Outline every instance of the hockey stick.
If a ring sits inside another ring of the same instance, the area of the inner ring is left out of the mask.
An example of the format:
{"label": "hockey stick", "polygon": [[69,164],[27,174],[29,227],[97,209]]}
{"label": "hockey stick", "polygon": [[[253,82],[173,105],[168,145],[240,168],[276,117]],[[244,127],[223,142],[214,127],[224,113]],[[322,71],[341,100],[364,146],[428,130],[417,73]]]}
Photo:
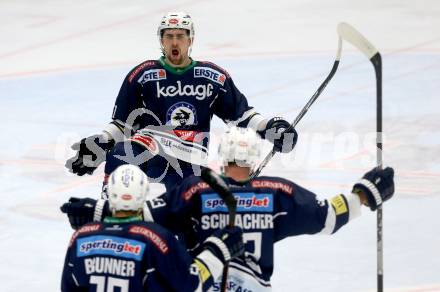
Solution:
{"label": "hockey stick", "polygon": [[[219,175],[209,168],[203,168],[201,172],[201,176],[204,181],[222,198],[228,210],[229,216],[229,221],[228,226],[233,227],[235,223],[236,210],[237,202],[226,183]],[[225,263],[223,270],[223,272],[220,291],[225,292],[226,288],[228,269],[229,264]]]}
{"label": "hockey stick", "polygon": [[[337,28],[339,36],[356,47],[368,57],[374,67],[376,79],[376,134],[377,156],[377,163],[379,168],[382,169],[383,164],[382,155],[382,80],[382,65],[381,56],[377,49],[361,34],[349,24],[345,23],[340,23]],[[383,290],[383,230],[382,205],[377,208],[377,291],[382,292]]]}
{"label": "hockey stick", "polygon": [[[295,127],[307,112],[312,105],[320,95],[323,91],[336,72],[339,64],[342,47],[342,40],[339,36],[338,43],[338,47],[336,55],[336,58],[329,74],[323,82],[309,100],[295,119],[285,131],[288,131]],[[254,172],[250,176],[250,180],[256,177],[260,174],[262,170],[274,156],[276,151],[274,146],[271,151],[267,155]]]}

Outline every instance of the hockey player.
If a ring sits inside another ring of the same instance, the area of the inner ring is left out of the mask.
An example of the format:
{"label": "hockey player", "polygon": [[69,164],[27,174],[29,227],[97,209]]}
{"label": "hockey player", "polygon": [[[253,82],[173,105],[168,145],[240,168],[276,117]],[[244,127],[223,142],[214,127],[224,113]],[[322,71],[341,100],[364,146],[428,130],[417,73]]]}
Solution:
{"label": "hockey player", "polygon": [[[273,251],[275,243],[287,237],[304,234],[333,234],[350,221],[359,216],[362,204],[368,206],[373,211],[385,201],[391,198],[394,192],[394,173],[392,167],[382,170],[375,168],[367,173],[354,186],[351,193],[338,195],[329,200],[319,200],[315,194],[291,181],[278,177],[261,176],[249,181],[248,177],[259,155],[259,139],[251,129],[232,128],[222,139],[219,149],[219,153],[223,160],[225,179],[238,202],[235,224],[242,227],[244,232],[245,248],[244,257],[235,259],[229,264],[228,287],[230,291],[263,291],[270,290],[270,280],[273,270]],[[197,252],[201,244],[213,231],[225,226],[228,222],[227,210],[223,202],[211,188],[198,177],[193,176],[186,179],[169,193],[147,201],[147,207],[143,209],[146,216],[176,232],[188,231],[185,238],[187,245]],[[102,210],[107,208],[93,208],[95,202],[89,198],[65,204],[71,223],[79,223],[89,220],[93,214],[98,221],[101,216]],[[215,283],[213,291],[219,291],[219,283]],[[99,207],[105,205],[105,201],[98,200]],[[87,201],[89,208],[83,207]]]}
{"label": "hockey player", "polygon": [[66,162],[66,167],[72,172],[78,175],[91,174],[106,159],[105,174],[111,173],[117,166],[128,163],[140,166],[150,179],[164,183],[168,190],[184,178],[194,173],[198,174],[199,166],[206,163],[211,118],[214,114],[227,123],[231,123],[239,126],[252,128],[274,144],[276,151],[287,152],[292,150],[296,142],[297,136],[294,129],[284,132],[290,125],[287,121],[278,117],[265,119],[253,108],[249,106],[246,98],[236,87],[229,74],[223,69],[213,63],[193,60],[190,55],[194,40],[194,26],[191,17],[183,12],[167,13],[161,20],[157,33],[163,56],[157,60],[147,60],[130,71],[123,82],[115,103],[111,122],[102,133],[85,138],[71,147],[78,153]]}
{"label": "hockey player", "polygon": [[76,291],[100,291],[104,292],[119,291],[131,292],[146,291],[206,291],[213,285],[213,280],[220,276],[225,262],[243,253],[242,230],[236,226],[218,230],[204,241],[202,251],[193,258],[171,233],[157,224],[150,222],[144,222],[141,214],[148,190],[148,183],[146,175],[137,166],[129,165],[119,166],[111,175],[108,188],[109,194],[109,207],[112,215],[104,218],[103,223],[97,222],[86,224],[75,232],[70,241],[65,261],[61,285],[61,291],[65,292]]}

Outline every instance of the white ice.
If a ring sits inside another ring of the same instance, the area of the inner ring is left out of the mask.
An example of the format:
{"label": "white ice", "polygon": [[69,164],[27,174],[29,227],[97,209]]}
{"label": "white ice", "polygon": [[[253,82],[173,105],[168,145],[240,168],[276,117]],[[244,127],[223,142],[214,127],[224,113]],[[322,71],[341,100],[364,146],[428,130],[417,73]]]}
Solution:
{"label": "white ice", "polygon": [[[116,95],[126,73],[142,60],[159,57],[156,29],[161,15],[166,11],[185,10],[191,13],[196,23],[196,37],[193,53],[195,59],[210,60],[227,69],[253,106],[266,115],[281,115],[292,121],[331,69],[337,45],[336,24],[341,21],[352,23],[382,51],[384,76],[384,164],[395,167],[397,191],[394,198],[384,206],[384,277],[386,291],[440,291],[440,109],[440,2],[435,0],[346,0],[210,1],[204,0],[174,1],[102,1],[11,0],[0,2],[0,193],[0,291],[58,291],[66,244],[72,232],[65,217],[59,211],[59,206],[71,196],[98,196],[102,177],[102,168],[94,176],[76,177],[66,172],[63,161],[72,154],[68,146],[83,136],[99,132],[109,120]],[[349,192],[353,183],[366,171],[375,165],[375,85],[373,68],[368,60],[350,45],[344,44],[341,66],[332,81],[298,126],[300,139],[295,153],[277,155],[263,173],[288,177],[324,197]],[[376,286],[376,215],[365,208],[362,216],[332,236],[304,236],[289,238],[276,245],[273,291],[374,291]],[[225,128],[217,118],[213,130],[217,135]],[[160,192],[161,186],[155,186],[154,192]]]}

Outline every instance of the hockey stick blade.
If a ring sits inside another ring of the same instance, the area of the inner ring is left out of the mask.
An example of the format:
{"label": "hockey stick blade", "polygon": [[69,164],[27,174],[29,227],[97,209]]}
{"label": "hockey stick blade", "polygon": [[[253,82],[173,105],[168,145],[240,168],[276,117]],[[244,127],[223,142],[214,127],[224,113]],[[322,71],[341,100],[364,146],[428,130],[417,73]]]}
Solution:
{"label": "hockey stick blade", "polygon": [[[361,51],[364,55],[368,57],[372,63],[374,67],[376,75],[376,79],[380,82],[377,86],[381,85],[381,67],[382,67],[381,56],[379,52],[374,45],[352,26],[349,24],[344,22],[338,23],[337,29],[339,36],[344,40],[350,43]],[[381,94],[381,88],[379,88],[380,90],[379,94]]]}
{"label": "hockey stick blade", "polygon": [[362,52],[370,59],[379,52],[361,33],[360,33],[352,26],[349,23],[342,22],[338,24],[337,29],[338,34],[344,39],[356,47]]}

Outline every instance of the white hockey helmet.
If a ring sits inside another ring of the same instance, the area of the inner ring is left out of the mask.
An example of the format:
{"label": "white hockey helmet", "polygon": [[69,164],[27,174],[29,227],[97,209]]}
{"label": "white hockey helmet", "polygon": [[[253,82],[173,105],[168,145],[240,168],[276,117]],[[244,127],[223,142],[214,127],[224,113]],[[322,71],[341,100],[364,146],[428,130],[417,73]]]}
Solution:
{"label": "white hockey helmet", "polygon": [[194,28],[194,24],[191,17],[188,13],[184,12],[170,12],[162,17],[160,24],[157,31],[157,34],[162,51],[163,49],[161,41],[162,35],[162,31],[166,29],[184,29],[189,31],[189,36],[191,40],[191,44],[190,51],[194,40],[194,35],[195,33]]}
{"label": "white hockey helmet", "polygon": [[222,161],[223,166],[227,166],[229,163],[233,162],[242,167],[250,167],[252,170],[260,157],[261,149],[261,139],[253,129],[237,127],[233,126],[221,137],[221,139],[218,151],[220,157]]}
{"label": "white hockey helmet", "polygon": [[122,165],[115,169],[109,176],[108,185],[109,207],[113,214],[117,211],[136,211],[143,208],[143,205],[149,192],[149,184],[147,176],[144,173],[138,166],[126,164],[127,165]]}

